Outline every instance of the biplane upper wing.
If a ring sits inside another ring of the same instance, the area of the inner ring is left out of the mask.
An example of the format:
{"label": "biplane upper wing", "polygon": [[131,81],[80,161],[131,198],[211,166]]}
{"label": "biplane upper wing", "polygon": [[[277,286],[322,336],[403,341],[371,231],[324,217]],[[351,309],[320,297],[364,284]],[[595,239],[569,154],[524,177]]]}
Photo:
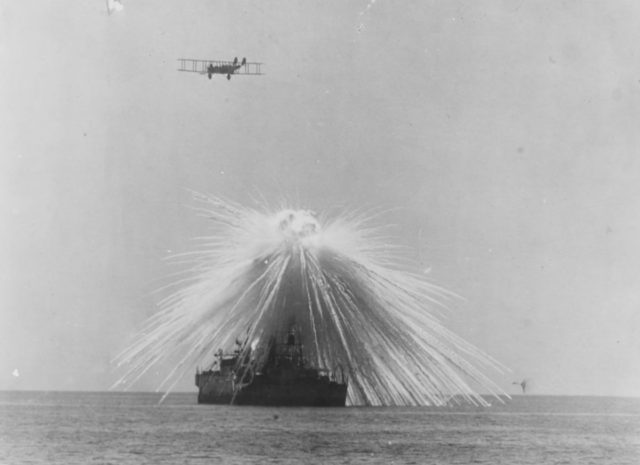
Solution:
{"label": "biplane upper wing", "polygon": [[209,65],[213,65],[214,67],[227,66],[236,66],[240,65],[240,67],[234,70],[233,75],[260,75],[264,74],[261,68],[263,64],[258,62],[247,62],[242,65],[239,63],[234,63],[233,61],[205,60],[185,58],[178,58],[179,66],[178,71],[191,72],[195,72],[201,74],[207,74]]}
{"label": "biplane upper wing", "polygon": [[260,75],[264,74],[261,69],[263,63],[257,62],[246,62],[242,67],[237,70],[234,74],[238,74],[240,75],[244,74],[249,75]]}

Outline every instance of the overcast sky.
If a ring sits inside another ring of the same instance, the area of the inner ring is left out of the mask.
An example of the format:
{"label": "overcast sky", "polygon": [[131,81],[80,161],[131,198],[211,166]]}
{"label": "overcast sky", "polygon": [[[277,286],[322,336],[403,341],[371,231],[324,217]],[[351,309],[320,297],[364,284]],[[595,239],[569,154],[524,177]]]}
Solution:
{"label": "overcast sky", "polygon": [[[0,5],[0,389],[106,389],[118,378],[110,362],[130,342],[161,297],[153,293],[172,270],[165,258],[193,247],[191,238],[208,233],[208,224],[191,210],[189,189],[221,196],[254,207],[262,196],[272,204],[287,198],[297,206],[322,211],[364,207],[392,209],[380,221],[394,224],[398,243],[410,247],[417,263],[433,280],[466,298],[448,314],[447,326],[514,370],[510,375],[493,377],[509,392],[517,392],[510,382],[527,376],[539,394],[640,395],[640,97],[640,9],[635,2],[521,1],[343,1],[265,2],[194,0],[187,2],[123,1],[124,11],[108,16],[103,0],[67,2],[24,0]],[[230,59],[236,56],[265,63],[266,76],[213,79],[177,71],[177,58]],[[151,373],[136,388],[153,389],[162,376]],[[191,376],[179,388],[195,390]]]}

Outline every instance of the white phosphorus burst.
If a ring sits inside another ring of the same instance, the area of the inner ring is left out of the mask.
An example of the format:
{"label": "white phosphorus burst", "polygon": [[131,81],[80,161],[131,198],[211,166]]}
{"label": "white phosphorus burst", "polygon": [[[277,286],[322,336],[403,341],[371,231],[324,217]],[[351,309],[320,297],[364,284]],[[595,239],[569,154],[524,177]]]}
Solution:
{"label": "white phosphorus burst", "polygon": [[340,367],[349,376],[348,405],[443,405],[451,399],[464,399],[475,404],[488,404],[472,387],[495,396],[505,393],[477,368],[483,366],[503,371],[500,364],[448,330],[437,320],[436,313],[453,294],[426,281],[423,275],[402,270],[397,264],[396,249],[383,239],[378,228],[368,226],[371,219],[362,215],[320,221],[311,211],[286,209],[274,214],[245,208],[217,198],[197,196],[204,206],[198,210],[214,221],[215,234],[203,240],[202,251],[182,255],[193,264],[186,277],[175,284],[177,290],[160,303],[160,311],[150,319],[134,344],[118,357],[118,363],[126,372],[119,382],[129,386],[158,362],[176,361],[159,388],[169,392],[178,380],[197,366],[212,362],[218,349],[232,347],[239,336],[250,342],[243,345],[245,351],[251,350],[251,368],[258,370],[266,360],[271,336],[295,327],[306,361],[317,369],[333,371]]}

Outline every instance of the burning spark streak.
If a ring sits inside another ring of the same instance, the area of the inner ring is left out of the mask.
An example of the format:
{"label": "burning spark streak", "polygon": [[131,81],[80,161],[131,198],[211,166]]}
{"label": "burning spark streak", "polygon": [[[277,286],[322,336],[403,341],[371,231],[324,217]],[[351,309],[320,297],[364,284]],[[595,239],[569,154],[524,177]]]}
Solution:
{"label": "burning spark streak", "polygon": [[230,348],[238,336],[246,337],[241,360],[251,351],[251,369],[259,370],[268,355],[270,337],[296,327],[308,363],[319,369],[335,370],[341,367],[349,376],[348,404],[353,405],[443,405],[455,395],[473,403],[487,405],[486,401],[470,387],[469,381],[495,396],[504,393],[476,367],[482,365],[501,370],[500,364],[442,326],[433,312],[453,294],[426,281],[424,275],[398,270],[392,248],[381,239],[379,229],[368,226],[370,219],[363,217],[341,218],[320,222],[312,212],[301,210],[284,210],[274,214],[249,209],[215,198],[199,196],[204,205],[199,211],[213,220],[216,226],[215,235],[205,239],[202,251],[185,255],[194,265],[189,275],[177,283],[178,289],[160,303],[161,311],[149,320],[138,341],[119,356],[118,361],[127,371],[119,383],[132,384],[158,362],[178,357],[178,361],[159,388],[170,391],[180,378],[200,364],[210,363],[219,347]]}

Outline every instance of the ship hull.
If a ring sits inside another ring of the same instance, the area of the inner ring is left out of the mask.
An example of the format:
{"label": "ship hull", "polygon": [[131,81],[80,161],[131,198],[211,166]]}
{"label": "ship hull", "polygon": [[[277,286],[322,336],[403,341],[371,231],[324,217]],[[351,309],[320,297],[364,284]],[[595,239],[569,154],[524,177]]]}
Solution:
{"label": "ship hull", "polygon": [[259,365],[253,357],[251,347],[237,341],[238,348],[231,354],[224,354],[221,349],[216,356],[215,367],[203,372],[197,372],[195,381],[199,390],[198,403],[211,404],[270,406],[344,407],[346,402],[348,382],[341,367],[336,367],[335,372],[310,366],[304,357],[301,344],[297,341],[295,328],[289,330],[285,338],[270,337],[266,359]]}
{"label": "ship hull", "polygon": [[345,407],[348,384],[331,381],[326,377],[316,378],[279,379],[261,375],[256,376],[251,383],[234,389],[233,377],[221,376],[214,372],[199,373],[195,383],[199,387],[198,404],[224,404],[264,406],[299,406],[322,407]]}

